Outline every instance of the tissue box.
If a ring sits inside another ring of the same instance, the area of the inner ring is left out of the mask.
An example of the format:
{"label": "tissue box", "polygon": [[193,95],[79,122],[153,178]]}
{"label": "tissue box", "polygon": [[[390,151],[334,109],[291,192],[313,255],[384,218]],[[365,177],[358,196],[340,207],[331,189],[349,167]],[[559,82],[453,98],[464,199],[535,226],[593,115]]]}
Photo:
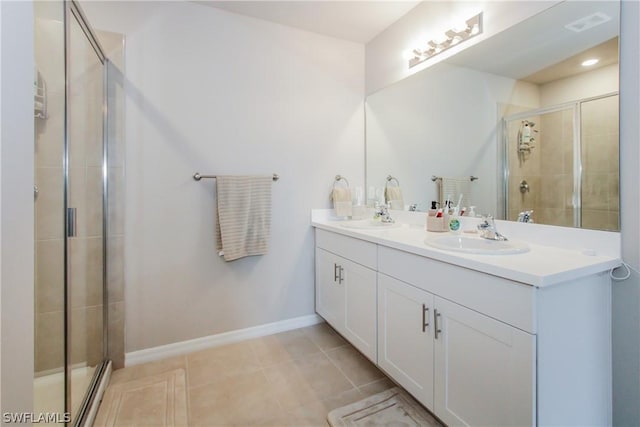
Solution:
{"label": "tissue box", "polygon": [[448,224],[448,215],[445,215],[441,217],[431,216],[427,216],[427,220],[426,227],[427,231],[436,232],[445,232],[449,231]]}

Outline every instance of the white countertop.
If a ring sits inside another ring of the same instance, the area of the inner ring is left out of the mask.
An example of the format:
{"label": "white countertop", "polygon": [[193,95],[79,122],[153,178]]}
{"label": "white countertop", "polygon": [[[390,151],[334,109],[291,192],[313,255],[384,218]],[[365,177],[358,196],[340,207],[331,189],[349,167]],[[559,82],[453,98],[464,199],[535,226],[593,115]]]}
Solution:
{"label": "white countertop", "polygon": [[600,254],[588,255],[589,251],[561,248],[525,242],[530,246],[530,252],[508,255],[496,255],[470,254],[438,249],[425,244],[425,240],[442,236],[448,233],[426,232],[424,225],[411,224],[403,224],[399,227],[380,230],[346,228],[340,224],[345,221],[334,220],[318,215],[312,215],[312,226],[329,231],[448,263],[538,287],[544,287],[607,271],[620,265],[620,258]]}

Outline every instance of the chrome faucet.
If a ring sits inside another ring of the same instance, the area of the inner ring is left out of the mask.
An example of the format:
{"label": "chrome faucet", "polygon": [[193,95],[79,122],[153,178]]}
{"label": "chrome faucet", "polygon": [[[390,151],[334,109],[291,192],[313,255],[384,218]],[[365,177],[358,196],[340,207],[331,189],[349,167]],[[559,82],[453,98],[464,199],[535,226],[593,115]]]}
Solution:
{"label": "chrome faucet", "polygon": [[482,223],[477,226],[480,233],[480,237],[491,240],[500,241],[507,241],[508,239],[503,235],[498,232],[495,225],[494,219],[491,215],[487,215],[482,217]]}
{"label": "chrome faucet", "polygon": [[395,221],[390,215],[388,210],[388,206],[386,204],[382,204],[380,205],[376,205],[376,209],[374,213],[374,219],[376,219],[380,218],[381,222],[386,223],[394,223]]}
{"label": "chrome faucet", "polygon": [[529,223],[533,223],[534,222],[532,216],[533,210],[527,210],[529,211],[520,212],[520,213],[517,220],[519,222]]}

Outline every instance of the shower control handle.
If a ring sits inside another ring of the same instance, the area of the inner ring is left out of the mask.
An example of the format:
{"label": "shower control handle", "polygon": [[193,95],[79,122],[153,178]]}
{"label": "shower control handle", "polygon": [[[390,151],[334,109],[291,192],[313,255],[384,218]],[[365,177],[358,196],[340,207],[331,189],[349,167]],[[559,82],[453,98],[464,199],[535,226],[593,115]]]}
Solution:
{"label": "shower control handle", "polygon": [[530,191],[530,188],[526,180],[522,180],[520,183],[519,188],[521,193],[523,194]]}

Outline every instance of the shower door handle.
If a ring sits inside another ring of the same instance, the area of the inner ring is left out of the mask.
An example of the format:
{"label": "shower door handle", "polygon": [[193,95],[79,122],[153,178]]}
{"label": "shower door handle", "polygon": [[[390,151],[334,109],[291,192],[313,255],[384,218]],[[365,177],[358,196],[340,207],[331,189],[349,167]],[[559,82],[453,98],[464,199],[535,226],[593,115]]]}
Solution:
{"label": "shower door handle", "polygon": [[67,208],[67,237],[76,237],[77,229],[77,208]]}

